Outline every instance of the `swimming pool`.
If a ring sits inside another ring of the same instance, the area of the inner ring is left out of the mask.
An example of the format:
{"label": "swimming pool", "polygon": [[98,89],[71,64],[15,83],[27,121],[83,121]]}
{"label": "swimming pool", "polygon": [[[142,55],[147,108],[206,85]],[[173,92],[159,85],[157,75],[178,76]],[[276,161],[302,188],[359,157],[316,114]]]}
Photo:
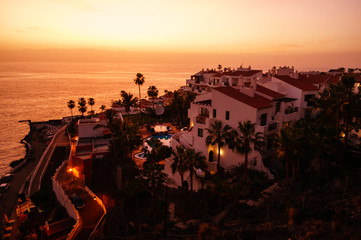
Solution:
{"label": "swimming pool", "polygon": [[146,148],[150,151],[153,149],[148,145],[146,141],[151,139],[154,138],[160,140],[162,144],[166,146],[170,146],[170,141],[173,136],[173,134],[160,134],[153,136],[149,137],[144,140],[144,145],[143,143],[144,148]]}

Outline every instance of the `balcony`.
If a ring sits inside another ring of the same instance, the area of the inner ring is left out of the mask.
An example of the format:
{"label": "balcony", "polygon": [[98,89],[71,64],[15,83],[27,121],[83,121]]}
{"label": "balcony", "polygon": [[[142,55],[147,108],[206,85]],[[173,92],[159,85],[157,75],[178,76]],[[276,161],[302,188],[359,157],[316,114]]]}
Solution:
{"label": "balcony", "polygon": [[278,126],[278,122],[274,122],[263,126],[256,124],[255,128],[256,132],[260,132],[264,134],[265,135],[266,135],[273,132],[277,130]]}
{"label": "balcony", "polygon": [[283,120],[284,122],[288,122],[297,120],[298,112],[291,112],[293,113],[288,113],[284,115]]}
{"label": "balcony", "polygon": [[277,129],[277,122],[275,122],[268,125],[268,132],[270,132],[276,129]]}

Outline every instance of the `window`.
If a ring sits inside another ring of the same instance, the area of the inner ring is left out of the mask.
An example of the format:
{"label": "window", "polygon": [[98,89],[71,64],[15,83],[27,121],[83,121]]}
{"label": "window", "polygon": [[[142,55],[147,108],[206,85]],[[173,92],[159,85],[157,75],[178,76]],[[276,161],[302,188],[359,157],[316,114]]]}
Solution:
{"label": "window", "polygon": [[226,111],[226,115],[225,116],[226,120],[229,120],[230,116],[230,115],[229,111]]}
{"label": "window", "polygon": [[280,106],[281,104],[282,103],[278,102],[276,104],[276,112],[275,113],[281,112],[280,111]]}
{"label": "window", "polygon": [[203,137],[203,129],[202,128],[198,128],[198,135],[199,137]]}
{"label": "window", "polygon": [[313,106],[313,104],[312,99],[316,96],[313,94],[307,94],[306,96],[305,94],[304,101],[307,102],[307,106]]}
{"label": "window", "polygon": [[209,110],[207,108],[203,108],[203,107],[199,110],[201,110],[200,113],[200,115],[205,117],[209,117]]}
{"label": "window", "polygon": [[260,125],[263,126],[265,126],[267,123],[267,113],[263,114],[261,116],[261,121]]}
{"label": "window", "polygon": [[216,118],[216,109],[213,109],[213,118]]}
{"label": "window", "polygon": [[305,112],[305,116],[306,120],[307,118],[311,118],[312,110],[310,109],[306,109]]}

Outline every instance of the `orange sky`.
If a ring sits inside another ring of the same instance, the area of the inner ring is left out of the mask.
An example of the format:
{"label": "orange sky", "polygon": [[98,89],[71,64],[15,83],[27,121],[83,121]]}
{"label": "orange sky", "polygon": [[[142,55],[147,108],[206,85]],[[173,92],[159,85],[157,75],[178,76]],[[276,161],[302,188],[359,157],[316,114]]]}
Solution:
{"label": "orange sky", "polygon": [[[24,56],[35,49],[95,49],[106,50],[107,54],[101,56],[106,57],[110,51],[144,52],[150,54],[155,52],[170,53],[174,56],[187,53],[210,54],[214,56],[247,56],[245,61],[255,61],[262,56],[276,62],[290,61],[284,64],[292,64],[293,59],[302,64],[307,64],[311,56],[319,61],[335,59],[335,64],[346,64],[350,67],[361,67],[361,0],[221,0],[184,0],[180,1],[166,0],[45,0],[0,0],[0,50],[3,54],[0,60],[14,60],[19,54],[10,50],[29,49]],[[340,59],[349,56],[351,59]]]}

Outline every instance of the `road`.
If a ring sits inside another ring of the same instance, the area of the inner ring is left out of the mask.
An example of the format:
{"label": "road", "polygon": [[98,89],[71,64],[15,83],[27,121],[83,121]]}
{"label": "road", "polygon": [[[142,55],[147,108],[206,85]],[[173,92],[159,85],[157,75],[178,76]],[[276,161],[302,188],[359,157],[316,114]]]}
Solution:
{"label": "road", "polygon": [[12,216],[16,204],[17,196],[23,185],[28,177],[33,171],[37,165],[46,147],[41,138],[42,137],[40,133],[34,130],[32,134],[32,138],[30,141],[33,151],[32,149],[31,157],[35,160],[30,160],[21,168],[14,173],[14,178],[10,182],[10,186],[8,190],[4,192],[0,200],[0,211],[1,213],[5,212],[9,218]]}

